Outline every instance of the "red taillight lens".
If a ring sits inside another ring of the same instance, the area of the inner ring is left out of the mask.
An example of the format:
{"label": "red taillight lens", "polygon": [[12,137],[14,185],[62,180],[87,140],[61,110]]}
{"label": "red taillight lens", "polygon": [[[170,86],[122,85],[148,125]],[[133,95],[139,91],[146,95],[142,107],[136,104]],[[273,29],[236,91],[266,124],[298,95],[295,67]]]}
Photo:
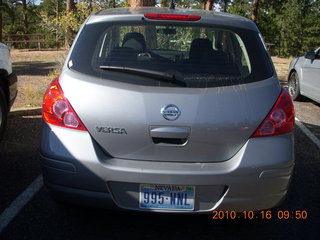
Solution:
{"label": "red taillight lens", "polygon": [[151,13],[147,13],[143,15],[145,16],[144,17],[148,19],[157,20],[164,20],[181,21],[197,21],[201,19],[201,16],[197,15],[191,15],[173,14],[161,14]]}
{"label": "red taillight lens", "polygon": [[283,89],[277,101],[273,107],[271,111],[266,118],[260,125],[256,131],[253,135],[253,137],[273,136],[276,135],[288,133],[294,128],[295,119],[295,115],[293,103],[291,98],[288,92]]}
{"label": "red taillight lens", "polygon": [[69,102],[65,97],[59,83],[59,78],[56,78],[49,86],[45,94],[43,102],[43,118],[45,122],[62,127],[70,128],[84,131],[88,131],[87,130],[73,109]]}

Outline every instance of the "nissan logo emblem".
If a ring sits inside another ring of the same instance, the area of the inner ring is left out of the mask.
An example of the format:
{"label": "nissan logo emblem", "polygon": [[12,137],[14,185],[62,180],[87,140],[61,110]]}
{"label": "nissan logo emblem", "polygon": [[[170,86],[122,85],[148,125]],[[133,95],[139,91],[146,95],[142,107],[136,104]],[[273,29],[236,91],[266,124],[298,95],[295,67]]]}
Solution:
{"label": "nissan logo emblem", "polygon": [[162,111],[160,111],[162,115],[166,120],[173,121],[177,119],[178,119],[181,114],[181,112],[178,107],[172,104],[169,104],[165,106],[160,110]]}

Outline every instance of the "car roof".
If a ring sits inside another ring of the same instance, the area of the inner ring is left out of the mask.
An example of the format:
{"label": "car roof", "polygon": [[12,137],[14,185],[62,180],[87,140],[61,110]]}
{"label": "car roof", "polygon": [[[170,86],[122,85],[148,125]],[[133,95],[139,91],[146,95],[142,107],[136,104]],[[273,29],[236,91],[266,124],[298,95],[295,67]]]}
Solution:
{"label": "car roof", "polygon": [[236,15],[226,13],[222,12],[209,11],[196,9],[191,9],[177,8],[173,9],[160,7],[139,7],[135,8],[114,8],[110,9],[102,10],[90,16],[86,24],[108,21],[117,21],[136,20],[140,20],[143,15],[147,13],[166,14],[175,14],[198,15],[202,17],[197,23],[202,23],[222,25],[244,28],[256,31],[258,31],[257,25],[250,20],[246,18]]}
{"label": "car roof", "polygon": [[7,49],[8,49],[8,46],[2,43],[0,43],[0,48]]}

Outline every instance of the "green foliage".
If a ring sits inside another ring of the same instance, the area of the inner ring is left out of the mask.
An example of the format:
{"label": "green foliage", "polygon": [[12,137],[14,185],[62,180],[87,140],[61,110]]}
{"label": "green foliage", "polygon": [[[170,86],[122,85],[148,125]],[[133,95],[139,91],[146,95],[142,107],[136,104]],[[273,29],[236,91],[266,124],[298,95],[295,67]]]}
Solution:
{"label": "green foliage", "polygon": [[[3,3],[2,9],[3,15],[3,34],[10,33],[13,31],[19,33],[24,33],[23,18],[23,12],[22,5],[21,1],[13,0],[9,0],[5,2],[7,3]],[[27,12],[28,15],[32,15],[34,10],[33,8],[29,8],[28,7]]]}
{"label": "green foliage", "polygon": [[265,41],[274,45],[271,49],[271,54],[282,56],[293,56],[302,54],[309,50],[313,50],[320,46],[319,33],[320,35],[319,0],[261,0],[257,24],[265,38]]}
{"label": "green foliage", "polygon": [[[38,11],[38,6],[35,6],[32,2],[28,2],[26,11],[23,10],[22,1],[20,0],[7,0],[2,5],[1,9],[3,17],[2,19],[3,23],[3,27],[2,31],[4,35],[7,34],[14,34],[37,33],[42,33],[38,23],[41,22],[37,13]],[[18,44],[13,44],[13,46],[17,48],[28,47],[37,47],[37,44],[30,44],[28,45],[20,43]],[[23,20],[25,14],[27,17],[27,25]],[[21,39],[10,39],[13,40],[23,40]]]}
{"label": "green foliage", "polygon": [[[67,37],[73,39],[78,31],[85,20],[89,15],[102,9],[102,6],[99,4],[93,3],[90,5],[85,2],[75,4],[75,8],[73,12],[68,13],[64,10],[60,12],[47,12],[45,6],[41,12],[40,10],[41,22],[41,26],[48,31],[51,32],[50,36],[51,36],[49,45],[52,45],[53,38],[53,34],[55,41],[60,41],[60,45],[62,44],[61,42],[68,34],[72,35]],[[65,30],[70,28],[71,32],[70,33]],[[49,0],[47,1],[53,1]]]}
{"label": "green foliage", "polygon": [[280,26],[281,36],[283,40],[283,55],[294,55],[296,51],[302,50],[303,40],[303,27],[304,17],[302,13],[304,7],[304,3],[299,0],[289,0],[284,4],[283,9],[283,15],[284,17],[279,20]]}
{"label": "green foliage", "polygon": [[[41,46],[50,48],[63,46],[65,37],[69,37],[74,38],[82,24],[89,15],[101,9],[117,7],[129,7],[129,1],[125,0],[81,0],[75,1],[75,8],[73,12],[66,14],[66,0],[42,0],[41,5],[35,5],[33,0],[27,0],[27,13],[28,25],[25,26],[23,20],[24,12],[22,6],[22,0],[8,0],[2,6],[0,10],[3,14],[3,34],[41,33],[45,35],[45,43]],[[273,44],[271,51],[272,55],[287,56],[301,54],[307,51],[312,50],[320,46],[320,0],[260,0],[258,18],[256,23],[265,39],[266,42]],[[216,0],[214,1],[222,10],[225,3],[227,3],[227,9],[229,13],[235,14],[250,18],[252,13],[252,0]],[[177,7],[202,9],[206,0],[176,0]],[[157,4],[163,3],[169,5],[171,0],[156,0]],[[184,45],[182,36],[176,43]],[[16,47],[26,47],[23,45],[17,45]],[[70,29],[69,34],[65,29]]]}
{"label": "green foliage", "polygon": [[229,9],[229,13],[238,15],[243,16],[249,18],[250,18],[251,12],[251,6],[248,0],[234,0],[232,3],[232,4]]}
{"label": "green foliage", "polygon": [[[204,5],[206,2],[206,0],[194,0],[196,1],[190,0],[178,0],[174,1],[176,2],[176,7],[183,8],[201,9],[204,9]],[[169,8],[171,0],[169,0],[168,3],[169,3],[168,6]]]}
{"label": "green foliage", "polygon": [[[159,49],[173,49],[181,51],[188,51],[188,50],[190,46],[192,38],[193,40],[193,35],[198,34],[199,36],[199,33],[195,33],[195,29],[193,28],[167,27],[166,28],[166,29],[170,29],[174,31],[176,33],[169,37],[165,34],[157,34],[157,44]],[[158,29],[163,29],[162,27],[158,27]],[[196,28],[197,31],[199,29],[197,28]]]}
{"label": "green foliage", "polygon": [[[271,51],[271,55],[288,56],[293,56],[302,54],[309,50],[313,50],[320,46],[320,41],[319,37],[320,31],[320,5],[319,0],[260,0],[259,10],[257,24],[265,39],[265,42],[272,44]],[[229,13],[240,15],[251,19],[253,0],[233,0],[229,8]]]}

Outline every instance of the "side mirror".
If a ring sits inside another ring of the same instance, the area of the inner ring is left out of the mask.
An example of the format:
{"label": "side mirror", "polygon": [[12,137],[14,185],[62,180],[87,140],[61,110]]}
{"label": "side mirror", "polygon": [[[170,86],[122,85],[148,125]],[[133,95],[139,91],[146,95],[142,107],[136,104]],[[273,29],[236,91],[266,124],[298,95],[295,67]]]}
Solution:
{"label": "side mirror", "polygon": [[307,59],[314,60],[316,56],[315,52],[313,51],[309,51],[311,52],[307,52],[305,55],[306,60]]}

